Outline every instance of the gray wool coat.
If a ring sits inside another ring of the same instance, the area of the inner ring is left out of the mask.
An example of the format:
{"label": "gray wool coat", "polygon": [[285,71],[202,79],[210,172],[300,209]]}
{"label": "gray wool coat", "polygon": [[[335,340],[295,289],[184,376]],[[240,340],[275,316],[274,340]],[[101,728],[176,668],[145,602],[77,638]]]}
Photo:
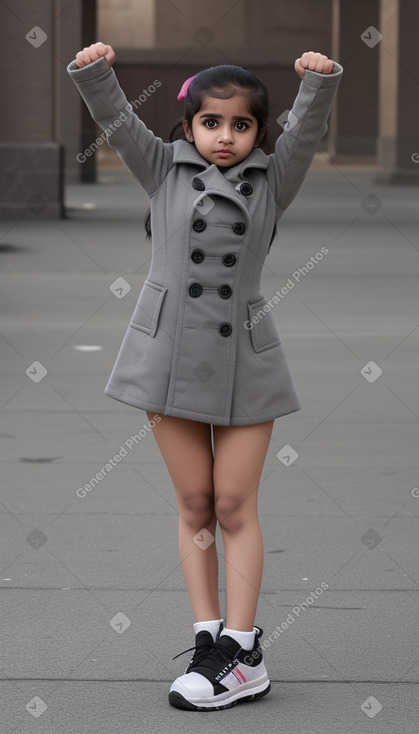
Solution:
{"label": "gray wool coat", "polygon": [[333,73],[326,75],[306,70],[285,129],[277,140],[274,153],[268,156],[258,148],[237,165],[222,170],[200,156],[193,144],[182,140],[167,144],[149,130],[133,111],[119,85],[113,68],[102,58],[82,68],[71,62],[68,71],[94,119],[108,135],[107,141],[118,153],[132,174],[150,196],[152,239],[152,258],[149,273],[142,288],[105,391],[107,395],[132,406],[162,414],[219,425],[251,425],[297,411],[301,408],[271,309],[260,289],[260,276],[270,245],[273,228],[298,192],[313,158],[317,144],[327,131],[327,121],[343,71],[342,66],[334,61]]}

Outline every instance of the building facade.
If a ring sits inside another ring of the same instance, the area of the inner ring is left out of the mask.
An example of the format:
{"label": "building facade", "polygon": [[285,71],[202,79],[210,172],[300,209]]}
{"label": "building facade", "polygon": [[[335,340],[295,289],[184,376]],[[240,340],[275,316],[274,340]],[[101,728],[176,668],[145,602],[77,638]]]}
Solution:
{"label": "building facade", "polygon": [[[343,64],[345,72],[320,150],[331,162],[377,163],[376,180],[391,183],[419,183],[419,74],[414,56],[415,33],[411,30],[419,26],[419,3],[415,0],[287,0],[211,0],[211,4],[198,0],[67,0],[15,0],[13,6],[1,4],[0,40],[2,114],[0,118],[0,216],[64,217],[63,198],[64,183],[94,180],[101,149],[81,162],[83,153],[100,134],[66,72],[66,66],[80,48],[99,40],[114,46],[117,56],[115,70],[129,101],[137,100],[136,111],[154,132],[166,139],[171,127],[180,118],[181,108],[175,97],[183,80],[206,66],[223,63],[241,64],[253,70],[268,86],[271,104],[270,134],[272,142],[280,132],[277,119],[292,103],[300,84],[293,63],[304,51],[320,51]],[[154,94],[144,94],[156,78],[162,83]]]}

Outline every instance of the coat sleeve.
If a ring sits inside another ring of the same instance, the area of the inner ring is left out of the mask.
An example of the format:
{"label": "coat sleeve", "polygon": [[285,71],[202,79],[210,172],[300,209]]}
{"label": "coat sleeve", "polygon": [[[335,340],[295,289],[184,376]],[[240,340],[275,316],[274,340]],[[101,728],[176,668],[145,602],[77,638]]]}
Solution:
{"label": "coat sleeve", "polygon": [[326,134],[328,127],[327,122],[336,93],[343,73],[343,67],[334,61],[334,68],[331,74],[322,74],[314,71],[306,70],[283,132],[277,139],[274,153],[269,156],[268,172],[268,178],[281,214],[290,204],[300,189],[313,158],[319,141]]}
{"label": "coat sleeve", "polygon": [[115,149],[131,173],[150,196],[154,193],[166,176],[172,164],[173,155],[171,144],[165,143],[150,130],[146,126],[135,113],[132,106],[128,101],[118,82],[115,72],[104,57],[101,58],[79,69],[74,59],[68,66],[67,70],[94,119],[103,130],[108,144]]}

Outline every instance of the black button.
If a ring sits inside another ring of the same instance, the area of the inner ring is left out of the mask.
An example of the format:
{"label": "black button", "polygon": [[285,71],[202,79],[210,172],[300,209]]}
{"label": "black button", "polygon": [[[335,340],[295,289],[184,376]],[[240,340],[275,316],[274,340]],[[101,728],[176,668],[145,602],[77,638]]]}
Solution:
{"label": "black button", "polygon": [[236,234],[241,235],[245,234],[246,226],[243,222],[235,222],[233,225],[233,230]]}
{"label": "black button", "polygon": [[221,298],[226,299],[230,298],[232,294],[232,290],[230,286],[228,285],[223,285],[218,288],[218,294],[219,294]]}
{"label": "black button", "polygon": [[225,255],[224,255],[222,259],[223,264],[227,267],[232,267],[236,262],[236,257],[233,253],[229,253]]}
{"label": "black button", "polygon": [[200,263],[205,259],[205,255],[203,251],[201,249],[197,248],[193,250],[191,254],[191,258],[194,262],[199,264]]}
{"label": "black button", "polygon": [[220,334],[225,337],[230,336],[232,332],[232,325],[226,322],[225,323],[221,323],[218,328]]}
{"label": "black button", "polygon": [[195,298],[200,297],[203,291],[203,286],[198,283],[193,283],[189,288],[189,293],[191,297]]}
{"label": "black button", "polygon": [[206,222],[202,219],[198,219],[194,220],[193,225],[192,224],[193,228],[196,232],[202,232],[206,227]]}
{"label": "black button", "polygon": [[248,182],[243,182],[240,186],[240,193],[245,196],[249,196],[253,193],[253,189],[252,185]]}
{"label": "black button", "polygon": [[201,191],[205,190],[205,185],[203,181],[198,177],[194,177],[192,180],[192,186],[197,190]]}

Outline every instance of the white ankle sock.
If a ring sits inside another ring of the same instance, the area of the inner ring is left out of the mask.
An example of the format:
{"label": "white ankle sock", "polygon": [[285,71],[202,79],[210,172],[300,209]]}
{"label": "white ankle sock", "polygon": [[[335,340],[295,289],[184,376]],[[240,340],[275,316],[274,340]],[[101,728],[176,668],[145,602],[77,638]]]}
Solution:
{"label": "white ankle sock", "polygon": [[225,627],[222,631],[220,636],[227,635],[231,637],[240,644],[241,647],[246,650],[250,650],[253,648],[255,640],[255,632],[241,631],[230,629]]}
{"label": "white ankle sock", "polygon": [[194,623],[194,630],[196,635],[199,632],[204,630],[210,632],[215,642],[215,640],[219,630],[220,623],[224,623],[224,619],[220,619],[216,620],[212,620]]}

